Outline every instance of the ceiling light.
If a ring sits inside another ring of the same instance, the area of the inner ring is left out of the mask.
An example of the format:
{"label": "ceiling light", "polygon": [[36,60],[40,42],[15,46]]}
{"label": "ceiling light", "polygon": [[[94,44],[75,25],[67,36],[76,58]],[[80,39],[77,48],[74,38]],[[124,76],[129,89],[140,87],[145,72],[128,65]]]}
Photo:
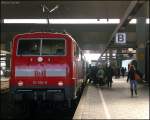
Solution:
{"label": "ceiling light", "polygon": [[4,21],[2,22],[9,24],[9,23],[12,24],[22,24],[26,23],[31,24],[47,24],[47,20],[45,19],[4,19]]}
{"label": "ceiling light", "polygon": [[149,24],[150,19],[148,17],[146,20],[146,24]]}
{"label": "ceiling light", "polygon": [[128,48],[128,51],[131,52],[133,51],[133,48]]}
{"label": "ceiling light", "polygon": [[137,23],[137,19],[131,19],[129,23],[132,24],[136,24]]}

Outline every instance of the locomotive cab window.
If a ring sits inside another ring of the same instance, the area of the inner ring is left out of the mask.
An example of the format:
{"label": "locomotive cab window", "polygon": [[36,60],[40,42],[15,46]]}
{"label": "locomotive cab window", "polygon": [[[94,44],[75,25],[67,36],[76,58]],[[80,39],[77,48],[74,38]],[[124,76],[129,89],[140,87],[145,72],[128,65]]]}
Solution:
{"label": "locomotive cab window", "polygon": [[47,39],[44,39],[42,42],[42,55],[65,55],[65,40],[61,39],[49,39],[51,40]]}
{"label": "locomotive cab window", "polygon": [[17,55],[50,55],[52,56],[55,55],[53,56],[58,55],[65,55],[65,40],[63,39],[28,39],[24,40],[19,40],[18,46]]}
{"label": "locomotive cab window", "polygon": [[19,40],[18,47],[18,53],[16,54],[21,55],[40,55],[40,40],[35,39],[33,40]]}

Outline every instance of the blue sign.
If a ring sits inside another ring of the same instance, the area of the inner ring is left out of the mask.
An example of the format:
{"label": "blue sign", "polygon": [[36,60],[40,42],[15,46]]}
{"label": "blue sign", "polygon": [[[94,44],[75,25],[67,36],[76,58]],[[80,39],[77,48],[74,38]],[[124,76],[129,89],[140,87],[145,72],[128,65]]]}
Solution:
{"label": "blue sign", "polygon": [[124,33],[116,33],[116,43],[122,44],[126,43],[126,34]]}

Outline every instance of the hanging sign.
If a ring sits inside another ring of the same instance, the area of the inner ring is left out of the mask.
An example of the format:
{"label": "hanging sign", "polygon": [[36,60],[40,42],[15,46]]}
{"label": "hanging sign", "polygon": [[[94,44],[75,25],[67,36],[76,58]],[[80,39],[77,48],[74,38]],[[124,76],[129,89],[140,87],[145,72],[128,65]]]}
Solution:
{"label": "hanging sign", "polygon": [[125,44],[126,42],[126,34],[124,33],[116,33],[116,41],[115,41],[118,45],[118,43],[121,44]]}

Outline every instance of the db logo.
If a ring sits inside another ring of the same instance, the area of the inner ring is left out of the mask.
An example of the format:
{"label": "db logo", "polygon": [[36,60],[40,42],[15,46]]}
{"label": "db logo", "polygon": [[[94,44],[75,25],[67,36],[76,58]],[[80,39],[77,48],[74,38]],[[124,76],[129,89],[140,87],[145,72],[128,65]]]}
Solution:
{"label": "db logo", "polygon": [[35,75],[36,77],[39,76],[46,76],[46,71],[35,71]]}

